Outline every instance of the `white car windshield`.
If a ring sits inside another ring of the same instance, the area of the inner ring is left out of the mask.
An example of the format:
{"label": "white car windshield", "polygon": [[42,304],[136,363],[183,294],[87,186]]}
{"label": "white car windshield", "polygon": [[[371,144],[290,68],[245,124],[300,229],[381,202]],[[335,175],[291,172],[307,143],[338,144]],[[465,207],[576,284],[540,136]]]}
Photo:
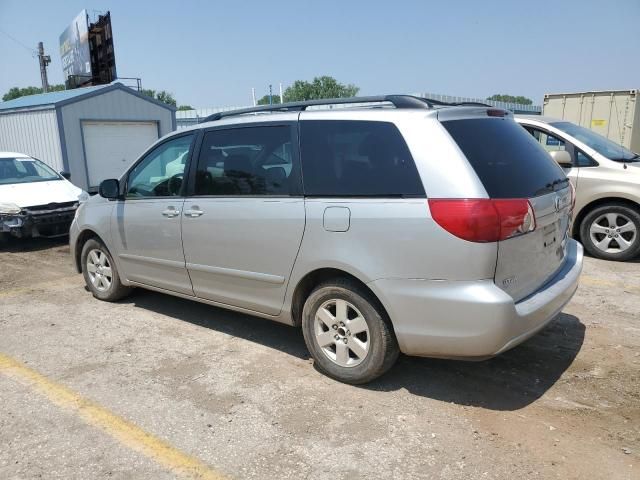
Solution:
{"label": "white car windshield", "polygon": [[614,161],[633,162],[640,161],[639,155],[612,141],[586,128],[570,122],[552,122],[552,126],[561,130],[587,145],[602,155]]}
{"label": "white car windshield", "polygon": [[63,178],[41,161],[31,158],[0,158],[0,185],[5,184],[12,184],[38,182],[56,180],[60,180]]}

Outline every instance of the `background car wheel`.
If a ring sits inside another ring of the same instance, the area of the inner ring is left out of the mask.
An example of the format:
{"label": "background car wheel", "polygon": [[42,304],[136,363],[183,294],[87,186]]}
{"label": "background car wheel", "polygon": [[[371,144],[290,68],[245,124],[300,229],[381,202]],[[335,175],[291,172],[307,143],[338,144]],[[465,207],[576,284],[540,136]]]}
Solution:
{"label": "background car wheel", "polygon": [[399,354],[398,345],[390,323],[376,299],[367,291],[355,283],[347,280],[339,279],[319,285],[314,289],[305,302],[302,314],[302,324],[305,341],[318,369],[332,378],[346,383],[357,384],[367,383],[385,373],[395,362]]}
{"label": "background car wheel", "polygon": [[591,255],[602,259],[618,261],[624,261],[629,260],[640,254],[640,212],[623,204],[608,204],[596,208],[585,216],[580,226],[580,237],[585,248]]}
{"label": "background car wheel", "polygon": [[131,288],[122,285],[116,266],[109,251],[103,243],[95,239],[90,239],[84,244],[81,255],[82,272],[87,286],[95,298],[106,301],[112,302],[122,299],[130,293]]}

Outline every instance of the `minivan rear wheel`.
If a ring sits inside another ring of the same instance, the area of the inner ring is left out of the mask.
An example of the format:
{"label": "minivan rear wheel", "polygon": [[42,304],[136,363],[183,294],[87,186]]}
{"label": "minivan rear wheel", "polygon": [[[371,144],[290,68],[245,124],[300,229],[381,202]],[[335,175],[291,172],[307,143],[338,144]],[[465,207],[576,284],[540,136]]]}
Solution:
{"label": "minivan rear wheel", "polygon": [[124,286],[121,282],[117,268],[110,253],[104,244],[98,240],[91,238],[83,245],[81,257],[82,272],[87,286],[95,298],[106,301],[113,302],[122,299],[130,293],[131,288]]}
{"label": "minivan rear wheel", "polygon": [[318,369],[329,376],[342,382],[353,384],[360,384],[369,382],[385,373],[395,362],[399,354],[399,348],[392,328],[383,310],[372,295],[354,282],[344,279],[337,279],[320,285],[314,289],[305,302],[302,314],[302,325],[305,341]]}
{"label": "minivan rear wheel", "polygon": [[627,261],[640,254],[640,213],[631,207],[621,204],[607,204],[598,207],[589,212],[584,218],[580,226],[580,238],[585,248],[592,256],[603,259],[617,261]]}

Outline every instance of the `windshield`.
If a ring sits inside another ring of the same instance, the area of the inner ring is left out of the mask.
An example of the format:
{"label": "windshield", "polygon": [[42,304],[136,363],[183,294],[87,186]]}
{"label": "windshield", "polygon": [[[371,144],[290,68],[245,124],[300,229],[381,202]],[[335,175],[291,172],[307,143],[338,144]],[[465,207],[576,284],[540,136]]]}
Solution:
{"label": "windshield", "polygon": [[42,162],[32,158],[0,158],[0,184],[13,184],[60,180],[62,179],[56,172]]}
{"label": "windshield", "polygon": [[640,161],[640,157],[635,153],[616,143],[586,128],[570,122],[554,122],[549,124],[561,130],[587,145],[602,155],[614,161]]}

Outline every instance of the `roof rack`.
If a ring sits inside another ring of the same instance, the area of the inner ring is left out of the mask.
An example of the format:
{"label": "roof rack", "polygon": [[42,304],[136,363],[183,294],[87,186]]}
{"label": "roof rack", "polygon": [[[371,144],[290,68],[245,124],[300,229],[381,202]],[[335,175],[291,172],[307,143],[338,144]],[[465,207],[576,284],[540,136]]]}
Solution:
{"label": "roof rack", "polygon": [[385,95],[381,96],[373,96],[312,100],[259,106],[217,113],[211,115],[203,119],[200,123],[219,120],[226,117],[252,113],[273,112],[290,112],[303,111],[312,106],[348,104],[371,103],[389,102],[397,108],[408,109],[429,109],[444,103],[424,98],[408,95]]}
{"label": "roof rack", "polygon": [[424,98],[425,101],[429,102],[433,105],[438,106],[476,106],[487,107],[491,108],[493,106],[480,102],[467,101],[459,102],[446,102],[432,99]]}

